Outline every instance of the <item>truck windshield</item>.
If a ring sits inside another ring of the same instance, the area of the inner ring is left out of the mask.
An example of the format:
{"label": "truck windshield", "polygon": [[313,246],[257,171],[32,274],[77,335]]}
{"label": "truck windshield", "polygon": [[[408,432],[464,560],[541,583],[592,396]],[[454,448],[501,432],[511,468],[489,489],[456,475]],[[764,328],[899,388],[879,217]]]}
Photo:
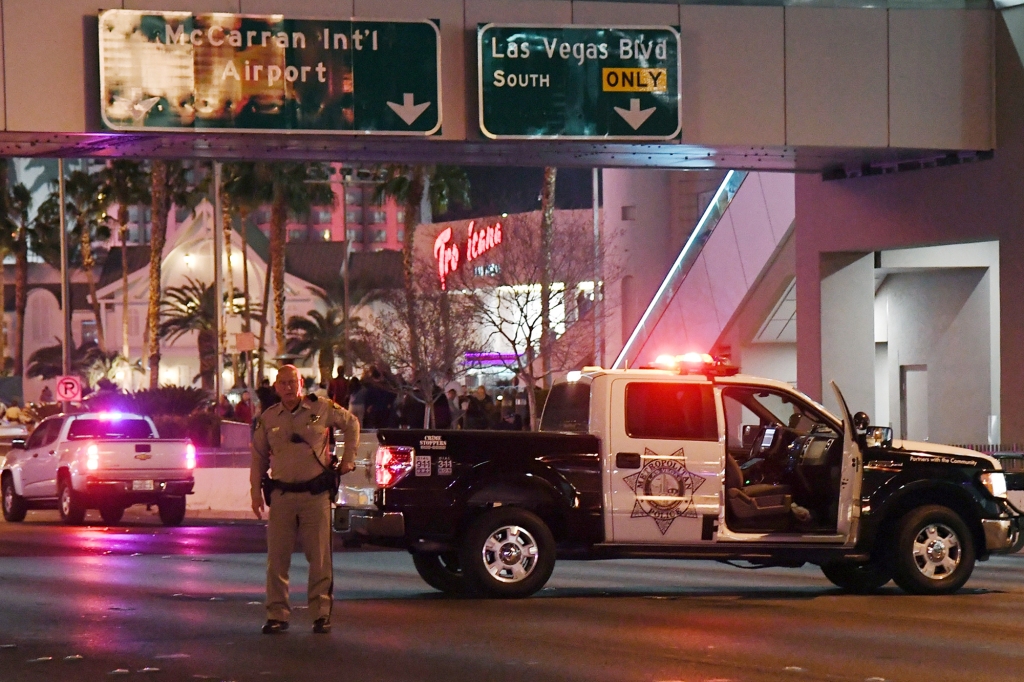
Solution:
{"label": "truck windshield", "polygon": [[589,428],[590,384],[577,382],[556,384],[550,391],[545,404],[540,427],[540,431],[587,433]]}
{"label": "truck windshield", "polygon": [[112,418],[110,419],[76,419],[70,426],[68,438],[73,439],[93,438],[102,439],[150,439],[155,437],[147,421],[139,418]]}

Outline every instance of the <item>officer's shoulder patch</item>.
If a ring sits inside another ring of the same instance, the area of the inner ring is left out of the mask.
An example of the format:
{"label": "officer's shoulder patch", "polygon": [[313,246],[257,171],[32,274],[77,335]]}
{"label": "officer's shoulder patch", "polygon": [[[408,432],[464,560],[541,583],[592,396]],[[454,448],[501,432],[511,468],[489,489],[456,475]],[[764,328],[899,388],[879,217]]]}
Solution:
{"label": "officer's shoulder patch", "polygon": [[263,424],[262,417],[259,416],[255,418],[254,427],[255,429],[259,429],[263,427]]}

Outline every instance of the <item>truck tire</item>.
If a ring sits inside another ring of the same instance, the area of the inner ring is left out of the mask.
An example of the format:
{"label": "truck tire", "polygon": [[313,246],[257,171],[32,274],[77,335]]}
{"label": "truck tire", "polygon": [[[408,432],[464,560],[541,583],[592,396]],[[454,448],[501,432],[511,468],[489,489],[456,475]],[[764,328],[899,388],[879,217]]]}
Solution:
{"label": "truck tire", "polygon": [[70,525],[79,525],[83,523],[87,511],[80,494],[74,491],[69,480],[65,477],[60,479],[59,488],[59,506],[60,516],[63,522]]}
{"label": "truck tire", "polygon": [[107,504],[100,507],[100,514],[103,521],[110,526],[120,522],[125,512],[125,507],[119,504]]}
{"label": "truck tire", "polygon": [[521,598],[529,596],[540,590],[549,579],[555,563],[555,541],[546,524],[536,515],[528,511],[512,507],[498,507],[484,514],[471,525],[462,543],[459,559],[469,590],[482,596],[502,598]]}
{"label": "truck tire", "polygon": [[828,580],[845,591],[856,594],[871,594],[892,580],[892,570],[874,562],[860,563],[840,560],[832,563],[822,565],[821,570]]}
{"label": "truck tire", "polygon": [[965,584],[973,571],[975,560],[974,538],[969,528],[959,515],[947,507],[936,505],[928,505],[911,510],[899,522],[894,549],[894,580],[907,593],[927,595],[949,594],[955,592]]}
{"label": "truck tire", "polygon": [[159,516],[164,526],[175,526],[179,525],[183,522],[186,512],[186,501],[184,496],[177,496],[175,497],[165,497],[160,499],[158,503]]}
{"label": "truck tire", "polygon": [[13,480],[9,474],[3,479],[2,486],[2,511],[4,519],[8,522],[20,522],[25,519],[27,512],[27,504],[24,498],[16,493]]}
{"label": "truck tire", "polygon": [[466,580],[460,567],[457,553],[424,553],[416,552],[411,555],[414,565],[419,575],[428,585],[446,594],[461,595],[467,592]]}

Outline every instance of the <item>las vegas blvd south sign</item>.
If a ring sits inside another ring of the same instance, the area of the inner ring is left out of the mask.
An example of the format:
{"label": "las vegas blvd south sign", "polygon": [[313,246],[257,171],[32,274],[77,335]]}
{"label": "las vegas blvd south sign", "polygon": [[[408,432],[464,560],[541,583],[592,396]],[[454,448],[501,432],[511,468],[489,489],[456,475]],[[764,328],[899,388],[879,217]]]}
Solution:
{"label": "las vegas blvd south sign", "polygon": [[272,15],[107,10],[99,16],[101,115],[105,127],[116,130],[181,130],[196,129],[285,130],[362,134],[433,135],[441,130],[440,39],[436,21],[304,20]]}
{"label": "las vegas blvd south sign", "polygon": [[562,139],[665,140],[677,137],[681,132],[679,32],[671,26],[654,26],[609,28],[578,26],[529,26],[502,24],[478,25],[478,65],[479,123],[482,133],[491,139],[558,138]]}

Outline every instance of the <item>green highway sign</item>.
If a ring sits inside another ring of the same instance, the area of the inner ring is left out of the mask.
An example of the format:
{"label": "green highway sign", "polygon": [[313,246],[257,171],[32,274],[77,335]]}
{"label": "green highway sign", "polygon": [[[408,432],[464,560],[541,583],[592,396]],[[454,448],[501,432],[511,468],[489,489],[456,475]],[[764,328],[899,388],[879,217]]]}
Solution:
{"label": "green highway sign", "polygon": [[681,132],[679,32],[671,26],[650,26],[606,28],[579,26],[528,26],[490,23],[477,26],[479,123],[482,134],[493,139],[557,138],[561,139],[666,140],[676,138]]}
{"label": "green highway sign", "polygon": [[185,130],[192,129],[263,130],[427,136],[441,131],[440,39],[438,21],[289,20],[280,15],[203,14],[125,10],[108,10],[99,15],[101,113],[104,126],[114,130]]}

